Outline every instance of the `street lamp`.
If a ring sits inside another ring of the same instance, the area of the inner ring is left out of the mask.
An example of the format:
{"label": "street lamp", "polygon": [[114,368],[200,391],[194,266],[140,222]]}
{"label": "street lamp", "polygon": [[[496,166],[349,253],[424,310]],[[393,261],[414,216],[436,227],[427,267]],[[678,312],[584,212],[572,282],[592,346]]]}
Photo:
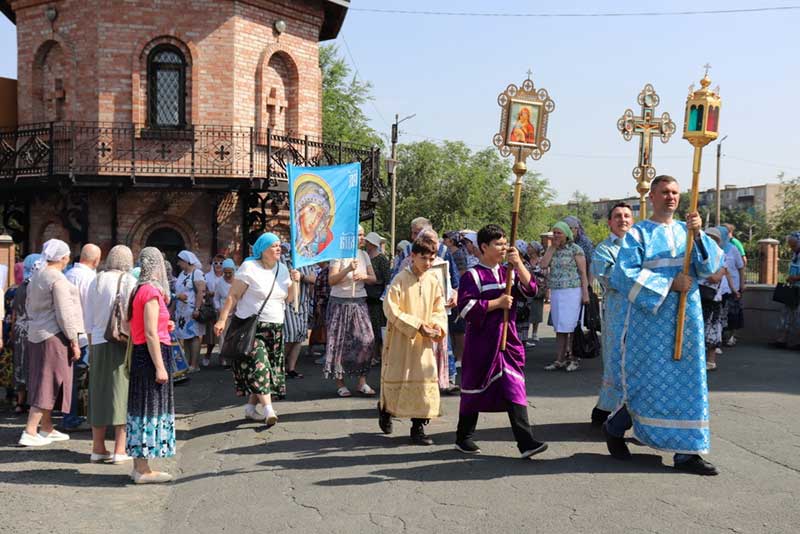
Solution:
{"label": "street lamp", "polygon": [[396,147],[398,139],[399,128],[399,124],[416,116],[416,114],[409,115],[399,120],[399,114],[395,114],[395,123],[392,125],[391,138],[391,157],[385,161],[387,173],[391,184],[391,255],[393,258],[395,254],[396,232],[396,177],[395,172],[398,162],[396,158]]}
{"label": "street lamp", "polygon": [[727,134],[717,142],[716,165],[716,225],[719,226],[720,224],[721,200],[720,183],[720,170],[721,148],[723,141],[728,138]]}

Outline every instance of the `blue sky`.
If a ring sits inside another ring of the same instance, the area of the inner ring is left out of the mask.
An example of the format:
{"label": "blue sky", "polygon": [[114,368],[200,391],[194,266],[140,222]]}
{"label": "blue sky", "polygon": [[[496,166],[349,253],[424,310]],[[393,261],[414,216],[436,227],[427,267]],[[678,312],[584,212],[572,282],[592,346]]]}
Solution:
{"label": "blue sky", "polygon": [[[652,83],[662,98],[657,112],[669,111],[680,130],[665,146],[657,140],[652,157],[658,172],[673,174],[687,185],[691,178],[691,146],[680,137],[687,87],[701,78],[704,63],[711,62],[713,85],[720,85],[723,102],[720,133],[730,135],[723,147],[722,183],[745,185],[776,181],[777,174],[800,175],[797,95],[800,89],[800,45],[796,36],[800,21],[800,11],[720,15],[605,18],[448,17],[360,12],[357,8],[517,13],[585,13],[722,9],[796,5],[800,2],[743,0],[687,1],[566,1],[547,3],[513,0],[478,1],[424,0],[354,0],[337,41],[341,52],[374,87],[375,101],[365,109],[376,129],[387,132],[395,113],[417,116],[403,125],[401,143],[427,138],[461,140],[478,150],[489,145],[498,128],[499,112],[495,97],[510,83],[521,83],[530,67],[535,84],[548,89],[557,106],[548,126],[552,149],[538,162],[529,162],[529,169],[539,171],[548,179],[562,202],[578,189],[594,198],[634,194],[635,183],[631,175],[637,148],[635,141],[625,142],[615,128],[617,119],[628,106],[639,112],[635,98],[645,83]],[[0,23],[0,76],[16,77],[14,27],[4,19]],[[705,149],[701,188],[714,186],[714,145]]]}

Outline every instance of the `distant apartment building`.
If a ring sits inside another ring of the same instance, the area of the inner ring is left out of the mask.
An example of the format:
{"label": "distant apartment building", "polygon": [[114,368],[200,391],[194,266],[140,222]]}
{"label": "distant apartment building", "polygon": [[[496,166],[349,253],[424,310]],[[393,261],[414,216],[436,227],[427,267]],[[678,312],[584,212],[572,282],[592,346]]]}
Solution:
{"label": "distant apartment building", "polygon": [[[727,185],[720,191],[721,197],[721,208],[733,210],[747,210],[753,213],[763,212],[768,218],[782,205],[782,193],[784,185],[776,183],[742,187]],[[640,202],[638,197],[628,197],[615,199],[602,198],[594,202],[594,217],[598,219],[607,217],[608,210],[615,204],[622,201],[629,203],[633,207],[634,217],[639,217]],[[698,205],[702,211],[714,210],[716,205],[716,188],[711,188],[699,193]],[[650,205],[647,212],[652,213]]]}

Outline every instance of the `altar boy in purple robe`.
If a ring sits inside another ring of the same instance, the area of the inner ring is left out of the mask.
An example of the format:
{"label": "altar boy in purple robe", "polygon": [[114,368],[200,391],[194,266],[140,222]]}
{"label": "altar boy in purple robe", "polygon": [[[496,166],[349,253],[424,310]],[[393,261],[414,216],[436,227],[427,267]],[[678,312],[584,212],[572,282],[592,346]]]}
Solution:
{"label": "altar boy in purple robe", "polygon": [[[524,374],[525,352],[516,329],[516,308],[513,304],[515,297],[533,297],[536,293],[536,282],[525,267],[517,250],[508,246],[505,233],[501,227],[490,223],[478,232],[477,239],[482,261],[463,275],[459,284],[458,303],[461,317],[466,320],[465,348],[462,361],[461,401],[455,448],[467,454],[477,454],[481,450],[472,439],[480,412],[506,412],[522,458],[529,458],[547,449],[547,444],[534,439],[527,413],[527,399]],[[509,317],[506,350],[500,350],[503,327],[504,310],[509,310]],[[506,282],[510,273],[513,285],[512,296],[505,296]],[[509,265],[500,265],[505,258]]]}

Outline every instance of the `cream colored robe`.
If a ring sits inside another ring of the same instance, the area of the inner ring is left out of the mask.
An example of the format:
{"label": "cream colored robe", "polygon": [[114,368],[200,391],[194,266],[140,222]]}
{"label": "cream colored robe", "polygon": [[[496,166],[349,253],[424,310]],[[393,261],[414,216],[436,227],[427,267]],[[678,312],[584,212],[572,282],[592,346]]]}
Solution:
{"label": "cream colored robe", "polygon": [[443,291],[435,274],[429,271],[418,278],[408,266],[394,278],[384,300],[383,309],[387,319],[387,335],[383,346],[381,377],[381,405],[384,410],[397,417],[404,417],[428,419],[439,415],[440,400],[437,367],[432,338],[423,337],[418,331],[422,324],[434,324],[447,331],[447,316],[444,306]]}

